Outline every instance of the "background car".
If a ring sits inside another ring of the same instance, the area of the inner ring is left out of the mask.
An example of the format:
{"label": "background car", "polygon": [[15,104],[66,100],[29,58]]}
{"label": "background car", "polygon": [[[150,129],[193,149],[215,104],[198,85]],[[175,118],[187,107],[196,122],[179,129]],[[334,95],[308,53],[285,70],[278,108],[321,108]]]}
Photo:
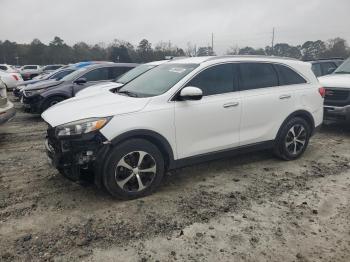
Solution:
{"label": "background car", "polygon": [[75,96],[76,93],[85,88],[92,85],[103,82],[109,82],[114,79],[137,66],[139,64],[127,63],[98,63],[83,67],[66,76],[59,81],[52,80],[47,82],[42,83],[42,82],[29,86],[24,89],[22,99],[21,101],[26,109],[30,112],[35,113],[40,113],[44,111],[48,108],[64,100]]}
{"label": "background car", "polygon": [[61,68],[65,65],[60,64],[57,64],[53,65],[47,65],[43,67],[42,68],[42,72],[45,73],[50,73],[56,71],[56,70]]}
{"label": "background car", "polygon": [[0,70],[0,76],[5,84],[8,90],[11,90],[17,86],[18,84],[23,82],[23,80],[20,73],[14,72],[7,72]]}
{"label": "background car", "polygon": [[312,69],[316,76],[317,77],[330,74],[334,72],[344,61],[344,59],[340,58],[336,58],[332,59],[321,59],[313,61],[306,61],[309,62],[312,64]]}
{"label": "background car", "polygon": [[20,73],[24,81],[25,80],[29,80],[36,76],[37,76],[42,73],[42,69],[40,65],[25,65],[20,69]]}
{"label": "background car", "polygon": [[12,72],[10,73],[15,72],[17,73],[18,71],[18,69],[13,66],[6,64],[0,64],[0,70],[7,72]]}
{"label": "background car", "polygon": [[319,77],[320,84],[326,89],[325,95],[324,108],[325,119],[329,120],[344,121],[350,123],[350,57],[342,65],[337,68],[333,74]]}
{"label": "background car", "polygon": [[1,80],[1,76],[0,79],[0,124],[3,124],[13,118],[16,112],[15,113],[14,105],[8,100],[7,96],[7,92],[5,83]]}
{"label": "background car", "polygon": [[13,93],[15,97],[19,98],[22,96],[22,92],[25,87],[29,85],[35,84],[39,82],[42,82],[48,80],[56,80],[56,81],[61,79],[67,75],[68,75],[78,69],[73,66],[70,67],[66,67],[63,69],[59,69],[51,73],[47,74],[41,78],[37,79],[34,79],[22,82],[19,86],[18,84],[14,89],[13,87]]}

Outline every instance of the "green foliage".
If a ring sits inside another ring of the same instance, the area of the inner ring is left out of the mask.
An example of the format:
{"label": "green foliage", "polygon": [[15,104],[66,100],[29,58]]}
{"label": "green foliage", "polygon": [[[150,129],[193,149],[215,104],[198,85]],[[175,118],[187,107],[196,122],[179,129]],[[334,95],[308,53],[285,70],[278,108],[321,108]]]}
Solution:
{"label": "green foliage", "polygon": [[[8,40],[0,41],[0,63],[17,64],[42,64],[40,65],[60,63],[65,64],[92,60],[122,62],[146,62],[165,59],[166,56],[206,56],[215,54],[210,46],[197,47],[189,42],[185,50],[172,45],[171,42],[159,42],[153,48],[151,43],[146,39],[142,39],[135,48],[132,44],[126,41],[116,39],[108,46],[103,43],[99,43],[94,45],[90,45],[84,42],[79,42],[71,46],[67,45],[60,37],[56,36],[47,46],[38,39],[34,39],[30,44],[19,44]],[[290,57],[307,60],[312,60],[320,58],[335,57],[341,57],[346,58],[350,56],[350,50],[346,40],[339,38],[334,38],[325,42],[320,40],[314,41],[307,41],[301,45],[294,46],[287,43],[277,43],[274,47],[268,46],[264,48],[266,49],[249,47],[240,48],[236,46],[230,48],[226,53],[233,55],[270,55]]]}
{"label": "green foliage", "polygon": [[17,64],[17,59],[19,64],[39,64],[41,65],[58,63],[63,64],[75,63],[75,62],[92,60],[103,61],[126,62],[146,62],[165,59],[166,56],[184,56],[185,54],[182,49],[172,45],[169,41],[168,43],[161,42],[153,48],[150,42],[145,39],[141,40],[136,50],[132,44],[126,41],[115,39],[111,44],[107,46],[103,43],[93,45],[89,45],[84,42],[79,42],[71,46],[67,45],[60,37],[56,36],[47,46],[38,39],[34,39],[30,44],[19,44],[7,40],[3,42],[0,40],[0,63]]}

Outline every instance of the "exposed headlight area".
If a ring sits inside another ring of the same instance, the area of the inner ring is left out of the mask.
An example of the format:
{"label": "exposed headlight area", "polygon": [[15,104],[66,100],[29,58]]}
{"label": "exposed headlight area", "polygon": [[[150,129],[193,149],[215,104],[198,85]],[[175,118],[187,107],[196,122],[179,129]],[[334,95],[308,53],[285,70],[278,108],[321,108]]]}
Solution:
{"label": "exposed headlight area", "polygon": [[79,136],[85,134],[91,133],[97,131],[101,129],[110,121],[111,117],[106,117],[102,118],[91,118],[72,122],[56,127],[56,137],[59,138],[65,138]]}
{"label": "exposed headlight area", "polygon": [[25,90],[24,93],[25,96],[29,97],[41,94],[42,93],[47,90],[45,89],[47,88],[42,88],[44,89],[30,90]]}

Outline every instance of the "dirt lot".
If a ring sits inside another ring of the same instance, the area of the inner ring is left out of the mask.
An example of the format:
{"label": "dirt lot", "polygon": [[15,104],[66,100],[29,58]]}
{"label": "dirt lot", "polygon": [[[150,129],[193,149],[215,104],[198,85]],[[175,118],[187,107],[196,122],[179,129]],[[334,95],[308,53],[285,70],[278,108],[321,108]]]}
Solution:
{"label": "dirt lot", "polygon": [[153,195],[136,201],[117,201],[90,185],[78,185],[66,180],[47,164],[43,144],[46,126],[39,117],[24,113],[20,109],[15,119],[0,129],[0,261],[39,261],[44,260],[67,261],[243,261],[350,261],[350,131],[340,125],[326,125],[312,140],[309,148],[302,159],[292,162],[284,162],[276,159],[268,152],[260,152],[185,168],[168,174],[160,189]]}

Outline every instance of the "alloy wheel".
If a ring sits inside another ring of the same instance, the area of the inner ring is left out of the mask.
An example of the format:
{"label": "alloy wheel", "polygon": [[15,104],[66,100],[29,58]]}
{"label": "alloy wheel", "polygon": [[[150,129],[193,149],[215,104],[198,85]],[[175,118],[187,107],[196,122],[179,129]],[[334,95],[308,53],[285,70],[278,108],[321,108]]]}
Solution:
{"label": "alloy wheel", "polygon": [[293,126],[292,126],[288,132],[286,136],[285,142],[285,146],[288,152],[292,155],[297,155],[304,149],[307,139],[307,132],[306,128],[302,125],[301,124],[297,124]]}
{"label": "alloy wheel", "polygon": [[127,154],[123,156],[117,164],[115,168],[115,180],[119,187],[123,190],[129,192],[139,192],[145,189],[150,185],[151,185],[156,175],[157,169],[156,163],[153,157],[149,153],[142,151],[135,151]]}

